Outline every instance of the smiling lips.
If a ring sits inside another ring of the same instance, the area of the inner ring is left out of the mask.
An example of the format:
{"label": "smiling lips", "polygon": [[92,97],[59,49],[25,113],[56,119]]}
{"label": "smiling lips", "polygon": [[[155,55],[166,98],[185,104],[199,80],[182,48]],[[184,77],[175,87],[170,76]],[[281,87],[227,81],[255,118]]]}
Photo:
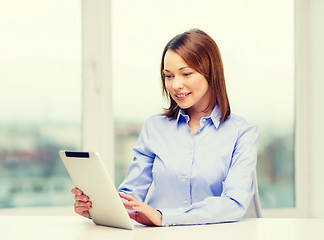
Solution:
{"label": "smiling lips", "polygon": [[183,93],[175,94],[175,95],[177,99],[178,100],[183,101],[181,100],[187,99],[185,98],[191,94],[191,92],[188,93]]}

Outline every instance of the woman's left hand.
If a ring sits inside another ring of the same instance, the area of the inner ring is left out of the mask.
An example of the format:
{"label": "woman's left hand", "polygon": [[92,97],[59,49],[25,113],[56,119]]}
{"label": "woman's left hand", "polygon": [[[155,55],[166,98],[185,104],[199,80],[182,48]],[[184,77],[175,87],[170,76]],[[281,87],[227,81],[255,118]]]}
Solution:
{"label": "woman's left hand", "polygon": [[162,213],[157,210],[151,207],[145,203],[137,201],[135,198],[129,195],[123,193],[119,193],[120,197],[121,197],[128,201],[123,201],[125,208],[131,210],[135,211],[135,213],[130,212],[128,213],[131,219],[133,219],[139,223],[150,226],[154,225],[157,226],[161,226],[162,222]]}

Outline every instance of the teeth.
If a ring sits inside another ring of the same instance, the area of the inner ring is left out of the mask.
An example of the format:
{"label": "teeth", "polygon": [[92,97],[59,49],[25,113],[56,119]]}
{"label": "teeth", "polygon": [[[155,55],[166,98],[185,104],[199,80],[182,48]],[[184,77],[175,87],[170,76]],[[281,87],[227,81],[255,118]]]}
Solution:
{"label": "teeth", "polygon": [[184,97],[188,95],[189,94],[183,94],[179,95],[175,95],[179,98]]}

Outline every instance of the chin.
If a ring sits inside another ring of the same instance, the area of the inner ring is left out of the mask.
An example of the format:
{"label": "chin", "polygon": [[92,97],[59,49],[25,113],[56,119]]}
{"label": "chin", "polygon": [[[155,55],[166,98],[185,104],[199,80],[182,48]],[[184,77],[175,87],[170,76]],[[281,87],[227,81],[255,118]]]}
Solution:
{"label": "chin", "polygon": [[189,106],[186,104],[178,104],[179,107],[183,109],[188,109],[192,106]]}

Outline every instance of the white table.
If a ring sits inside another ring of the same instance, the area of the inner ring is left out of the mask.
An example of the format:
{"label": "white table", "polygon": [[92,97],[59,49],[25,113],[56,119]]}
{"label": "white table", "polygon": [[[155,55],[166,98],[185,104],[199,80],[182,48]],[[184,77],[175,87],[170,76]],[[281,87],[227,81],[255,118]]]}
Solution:
{"label": "white table", "polygon": [[260,239],[265,240],[277,240],[281,239],[288,240],[309,240],[317,239],[324,240],[324,219],[276,219],[272,218],[254,219],[247,219],[241,222],[190,226],[162,227],[147,227],[135,224],[135,230],[125,230],[94,225],[92,221],[78,216],[0,216],[0,240],[36,240],[40,239],[45,240],[50,239],[61,240],[70,239],[81,240],[85,239],[90,240],[104,239],[115,240],[174,240],[200,240],[204,239],[241,240],[256,240]]}

